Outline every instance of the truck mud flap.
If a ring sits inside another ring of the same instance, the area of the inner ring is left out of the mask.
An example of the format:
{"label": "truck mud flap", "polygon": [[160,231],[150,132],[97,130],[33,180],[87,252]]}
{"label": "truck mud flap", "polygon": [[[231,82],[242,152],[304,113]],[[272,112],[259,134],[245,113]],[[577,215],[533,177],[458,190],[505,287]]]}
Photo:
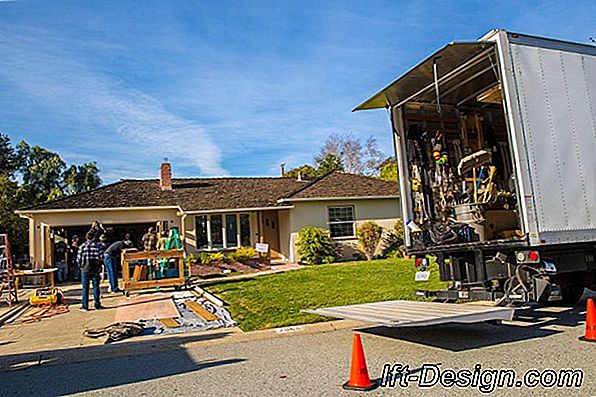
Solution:
{"label": "truck mud flap", "polygon": [[302,311],[329,317],[353,320],[389,327],[413,327],[434,325],[448,323],[476,323],[490,321],[512,320],[515,308],[487,306],[472,304],[461,304],[397,300],[344,306],[322,308]]}

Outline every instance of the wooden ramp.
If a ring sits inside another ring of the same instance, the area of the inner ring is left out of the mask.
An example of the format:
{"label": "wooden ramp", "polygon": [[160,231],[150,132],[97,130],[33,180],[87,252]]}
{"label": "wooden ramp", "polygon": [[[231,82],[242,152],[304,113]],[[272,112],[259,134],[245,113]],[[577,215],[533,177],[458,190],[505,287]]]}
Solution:
{"label": "wooden ramp", "polygon": [[434,325],[448,323],[473,323],[500,320],[512,320],[514,312],[513,308],[486,306],[474,304],[461,304],[398,300],[354,305],[324,308],[302,311],[329,317],[354,320],[390,327],[409,327]]}

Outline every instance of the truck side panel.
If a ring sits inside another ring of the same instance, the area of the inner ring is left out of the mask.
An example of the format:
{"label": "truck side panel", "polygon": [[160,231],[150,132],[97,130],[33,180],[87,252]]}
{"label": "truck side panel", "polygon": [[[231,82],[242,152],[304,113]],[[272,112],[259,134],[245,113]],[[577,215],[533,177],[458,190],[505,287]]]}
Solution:
{"label": "truck side panel", "polygon": [[510,49],[516,93],[519,99],[519,108],[522,124],[516,133],[522,133],[525,144],[526,164],[529,174],[531,197],[534,206],[536,226],[541,242],[546,244],[578,242],[596,240],[596,160],[596,56],[579,52],[511,42]]}

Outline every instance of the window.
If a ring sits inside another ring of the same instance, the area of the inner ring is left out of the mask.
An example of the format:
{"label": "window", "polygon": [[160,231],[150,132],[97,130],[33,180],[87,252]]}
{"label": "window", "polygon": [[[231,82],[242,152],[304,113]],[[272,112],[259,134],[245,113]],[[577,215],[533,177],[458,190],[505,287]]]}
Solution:
{"label": "window", "polygon": [[350,237],[354,236],[354,206],[337,206],[335,207],[328,207],[328,212],[329,226],[331,237]]}
{"label": "window", "polygon": [[212,215],[201,215],[195,217],[196,243],[197,250],[204,250],[234,248],[239,246],[239,241],[242,246],[251,246],[250,218],[249,214],[214,214]]}
{"label": "window", "polygon": [[223,239],[223,230],[222,215],[211,215],[210,218],[211,228],[210,232],[211,236],[211,248],[224,248]]}
{"label": "window", "polygon": [[205,249],[209,247],[209,243],[207,225],[207,216],[205,215],[195,217],[196,235],[196,245],[197,249]]}
{"label": "window", "polygon": [[239,219],[240,217],[240,241],[242,246],[251,246],[250,227],[250,219],[249,214],[240,214]]}
{"label": "window", "polygon": [[231,247],[237,247],[238,243],[237,214],[229,214],[225,216],[226,220],[226,247],[230,248]]}

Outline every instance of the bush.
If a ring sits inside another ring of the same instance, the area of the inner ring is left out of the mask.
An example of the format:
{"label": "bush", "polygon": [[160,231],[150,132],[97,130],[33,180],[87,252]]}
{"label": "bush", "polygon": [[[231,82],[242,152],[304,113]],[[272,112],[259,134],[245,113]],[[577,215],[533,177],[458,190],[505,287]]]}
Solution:
{"label": "bush", "polygon": [[254,248],[250,247],[239,247],[236,251],[232,252],[227,255],[227,259],[231,261],[244,262],[249,260],[257,256],[257,254]]}
{"label": "bush", "polygon": [[332,263],[337,259],[336,254],[336,248],[330,236],[329,231],[322,228],[314,227],[305,227],[299,231],[299,237],[297,243],[297,251],[300,256],[300,261],[308,265]]}
{"label": "bush", "polygon": [[403,256],[402,250],[404,246],[404,227],[402,219],[398,219],[395,224],[393,228],[387,235],[383,240],[384,247],[383,254],[384,257],[395,258],[399,258]]}
{"label": "bush", "polygon": [[383,228],[374,222],[370,221],[364,223],[357,228],[356,235],[363,252],[368,260],[372,259],[381,239],[383,231]]}
{"label": "bush", "polygon": [[209,252],[201,252],[199,256],[200,263],[206,265],[206,264],[210,264],[216,262],[220,262],[224,260],[224,256],[223,253],[219,252],[207,253]]}

